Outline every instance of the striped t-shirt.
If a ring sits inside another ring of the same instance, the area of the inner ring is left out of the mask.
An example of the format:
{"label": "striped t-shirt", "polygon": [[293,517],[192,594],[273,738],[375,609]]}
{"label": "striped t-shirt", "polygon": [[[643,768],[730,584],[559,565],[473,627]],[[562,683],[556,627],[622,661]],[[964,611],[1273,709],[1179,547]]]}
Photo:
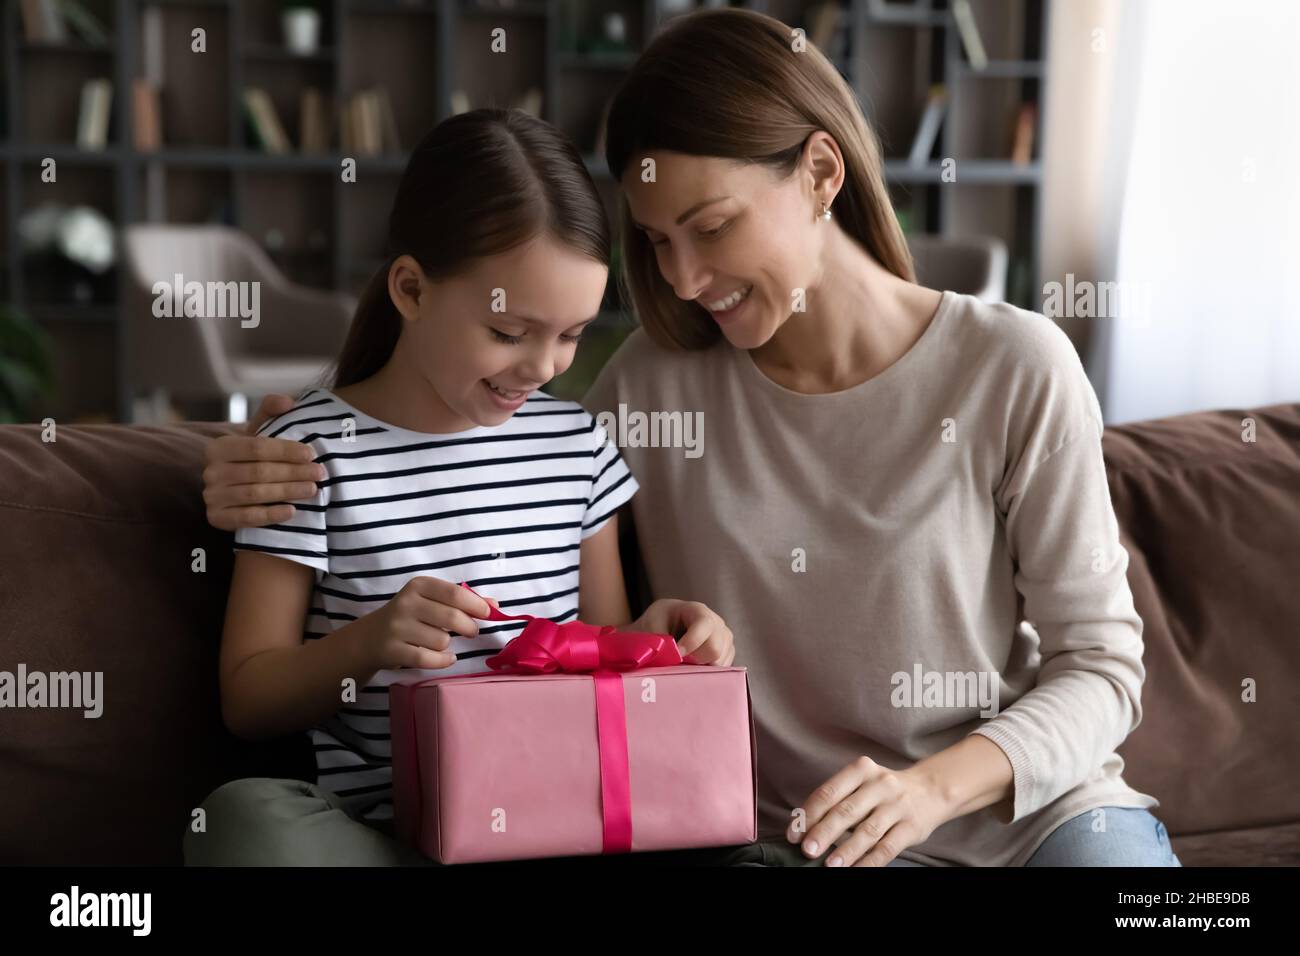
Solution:
{"label": "striped t-shirt", "polygon": [[[310,389],[288,411],[264,424],[257,434],[309,443],[328,472],[313,500],[293,503],[297,511],[288,524],[239,529],[234,548],[260,551],[312,566],[317,574],[303,640],[316,639],[384,606],[412,576],[430,576],[468,585],[497,600],[505,614],[524,613],[561,622],[578,617],[579,542],[594,533],[637,491],[637,484],[602,427],[580,405],[535,392],[507,422],[445,435],[401,429],[366,415],[326,389]],[[483,623],[476,638],[453,635],[449,649],[458,659],[450,668],[381,670],[331,719],[309,732],[315,752],[319,785],[343,798],[362,818],[376,820],[392,817],[388,685],[398,680],[486,671],[485,661],[520,631],[525,622]]]}

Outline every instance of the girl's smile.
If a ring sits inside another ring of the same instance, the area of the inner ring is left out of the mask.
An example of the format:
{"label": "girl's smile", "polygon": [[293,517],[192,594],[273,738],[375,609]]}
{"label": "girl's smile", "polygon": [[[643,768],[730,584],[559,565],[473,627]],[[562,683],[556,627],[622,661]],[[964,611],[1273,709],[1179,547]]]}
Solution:
{"label": "girl's smile", "polygon": [[499,409],[513,412],[519,409],[526,401],[531,390],[508,390],[500,388],[485,378],[480,380],[491,399]]}

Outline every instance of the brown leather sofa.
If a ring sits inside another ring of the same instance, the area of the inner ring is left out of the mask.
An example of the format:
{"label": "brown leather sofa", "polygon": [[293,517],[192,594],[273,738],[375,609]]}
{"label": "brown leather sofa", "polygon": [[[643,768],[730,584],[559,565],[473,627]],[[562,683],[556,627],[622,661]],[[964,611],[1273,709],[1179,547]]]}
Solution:
{"label": "brown leather sofa", "polygon": [[[217,657],[232,556],[229,536],[207,525],[200,493],[203,443],[231,426],[191,423],[160,427],[97,425],[60,427],[55,442],[45,442],[37,425],[0,426],[0,671],[103,671],[102,716],[87,719],[80,710],[0,708],[0,864],[176,864],[190,812],[219,783],[243,775],[310,776],[310,757],[301,737],[252,746],[227,734],[218,715]],[[1300,865],[1300,404],[1215,412],[1109,428],[1104,440],[1112,494],[1131,562],[1129,577],[1146,630],[1143,722],[1122,746],[1128,782],[1162,801],[1158,810],[1185,865]],[[1241,439],[1246,418],[1254,420],[1254,443]]]}

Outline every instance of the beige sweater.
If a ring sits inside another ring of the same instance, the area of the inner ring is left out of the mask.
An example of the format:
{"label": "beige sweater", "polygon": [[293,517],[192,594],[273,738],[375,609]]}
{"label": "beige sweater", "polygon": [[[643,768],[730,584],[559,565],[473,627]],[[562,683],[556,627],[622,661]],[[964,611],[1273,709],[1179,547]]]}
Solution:
{"label": "beige sweater", "polygon": [[[760,838],[779,838],[812,789],[860,755],[898,770],[978,732],[1002,747],[1014,770],[1014,799],[950,821],[901,856],[927,864],[1022,865],[1056,827],[1077,814],[1103,805],[1157,807],[1159,802],[1126,786],[1116,748],[1141,720],[1142,630],[1126,580],[1127,554],[1120,544],[1103,467],[1100,408],[1076,354],[1065,334],[1042,315],[946,291],[934,320],[907,354],[874,378],[841,392],[811,396],[790,391],[762,374],[747,353],[723,343],[698,353],[662,350],[637,330],[608,363],[583,404],[604,418],[642,488],[631,504],[653,594],[703,601],[724,616],[736,636],[736,664],[749,668],[757,726]],[[675,447],[648,447],[675,440],[649,413],[677,411],[681,425],[702,423],[702,433],[678,430]]]}

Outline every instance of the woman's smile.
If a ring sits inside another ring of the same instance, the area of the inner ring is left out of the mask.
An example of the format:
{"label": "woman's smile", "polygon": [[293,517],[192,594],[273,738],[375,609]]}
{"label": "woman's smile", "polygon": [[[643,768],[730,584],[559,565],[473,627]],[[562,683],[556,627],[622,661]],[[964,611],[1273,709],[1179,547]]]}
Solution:
{"label": "woman's smile", "polygon": [[719,299],[709,300],[702,297],[698,300],[710,313],[718,323],[725,324],[735,319],[744,309],[754,288],[752,284],[748,284]]}

